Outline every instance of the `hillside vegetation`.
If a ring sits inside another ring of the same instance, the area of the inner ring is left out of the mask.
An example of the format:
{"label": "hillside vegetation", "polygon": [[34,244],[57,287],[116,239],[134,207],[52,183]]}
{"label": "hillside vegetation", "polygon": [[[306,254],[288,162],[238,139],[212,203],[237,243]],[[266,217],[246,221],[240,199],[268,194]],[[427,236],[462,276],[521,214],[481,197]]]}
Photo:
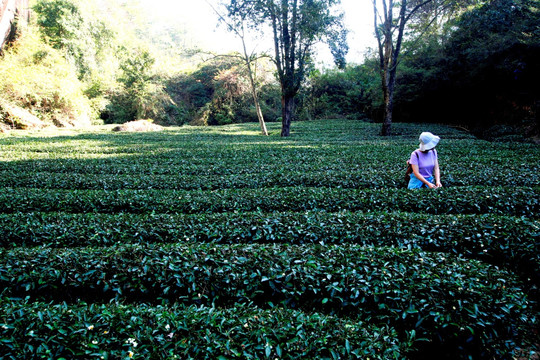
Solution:
{"label": "hillside vegetation", "polygon": [[[193,49],[195,37],[173,12],[156,11],[151,2],[111,0],[33,0],[31,4],[33,15],[30,24],[17,23],[18,31],[13,41],[4,47],[0,59],[0,130],[32,128],[47,126],[78,127],[90,124],[119,123],[150,118],[158,125],[219,125],[257,121],[246,64],[234,52],[213,57],[208,55],[207,49]],[[450,1],[452,10],[426,4],[407,29],[398,66],[394,102],[394,120],[400,122],[433,122],[459,125],[484,138],[520,141],[533,138],[537,140],[540,133],[538,84],[540,76],[537,65],[540,61],[539,4],[537,0],[469,0]],[[316,51],[305,60],[305,76],[294,99],[295,119],[351,118],[381,121],[384,107],[378,51],[366,49],[366,57],[358,64],[353,63],[337,68],[319,68]],[[276,78],[275,60],[264,57],[250,64],[255,71],[254,82],[265,121],[283,121],[281,87]],[[355,42],[348,42],[348,48],[357,51]],[[207,28],[214,28],[217,24],[209,23]]]}
{"label": "hillside vegetation", "polygon": [[[540,148],[534,144],[490,143],[449,127],[396,124],[398,134],[389,139],[378,136],[379,126],[355,120],[295,122],[291,138],[280,138],[278,124],[269,124],[270,136],[261,137],[257,123],[202,128],[172,127],[156,133],[114,133],[109,126],[86,130],[24,131],[0,135],[0,171],[2,182],[0,197],[0,357],[4,359],[70,358],[141,359],[503,359],[526,358],[538,348],[540,281]],[[404,188],[405,161],[417,146],[418,133],[427,130],[441,136],[439,152],[444,189],[411,191]]]}

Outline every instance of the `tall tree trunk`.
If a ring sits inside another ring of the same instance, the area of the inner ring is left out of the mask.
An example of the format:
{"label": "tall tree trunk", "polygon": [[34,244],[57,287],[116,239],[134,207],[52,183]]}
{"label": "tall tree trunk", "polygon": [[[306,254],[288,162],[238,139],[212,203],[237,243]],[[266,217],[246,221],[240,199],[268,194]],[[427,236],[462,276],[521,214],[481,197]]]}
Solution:
{"label": "tall tree trunk", "polygon": [[261,129],[262,134],[266,136],[268,135],[268,133],[267,129],[259,102],[257,94],[255,89],[253,86],[252,90],[252,94],[254,101],[257,115]]}
{"label": "tall tree trunk", "polygon": [[286,137],[290,135],[290,127],[292,119],[294,112],[294,96],[286,95],[282,95],[282,127],[281,136]]}
{"label": "tall tree trunk", "polygon": [[[23,22],[28,24],[29,16],[29,5],[28,0],[4,0],[0,2],[0,54],[5,43],[13,40],[16,34],[17,29],[17,25],[20,27]],[[19,23],[17,24],[17,18]]]}
{"label": "tall tree trunk", "polygon": [[[393,100],[396,81],[396,74],[405,26],[408,19],[406,12],[408,0],[402,0],[400,6],[400,13],[396,24],[393,18],[394,0],[382,1],[384,19],[379,29],[378,20],[377,0],[373,0],[374,18],[375,32],[377,39],[379,51],[379,61],[384,103],[384,111],[383,122],[381,132],[382,136],[390,136],[392,133],[393,109]],[[420,8],[423,5],[433,0],[424,0],[424,2],[416,6],[413,12]],[[397,29],[397,34],[394,45],[394,33]]]}
{"label": "tall tree trunk", "polygon": [[388,75],[386,70],[385,74],[385,78],[383,81],[387,83],[385,87],[384,85],[384,115],[382,127],[381,131],[381,135],[386,136],[390,136],[392,133],[391,124],[392,126],[393,106],[393,86],[387,82],[386,78]]}
{"label": "tall tree trunk", "polygon": [[243,47],[244,55],[244,60],[246,63],[247,68],[251,87],[251,91],[255,106],[258,119],[261,129],[262,134],[267,137],[268,133],[262,112],[260,106],[258,98],[256,86],[255,81],[255,77],[254,72],[251,66],[251,60],[248,54],[246,45],[245,41],[244,30],[244,23],[242,23],[242,31],[241,35],[237,30],[237,34],[241,37]]}
{"label": "tall tree trunk", "polygon": [[397,67],[394,60],[390,64],[390,66],[387,65],[383,72],[383,78],[384,86],[383,84],[384,100],[384,115],[382,128],[380,133],[384,136],[388,136],[392,135],[393,108],[394,95],[394,91],[396,83],[396,77]]}

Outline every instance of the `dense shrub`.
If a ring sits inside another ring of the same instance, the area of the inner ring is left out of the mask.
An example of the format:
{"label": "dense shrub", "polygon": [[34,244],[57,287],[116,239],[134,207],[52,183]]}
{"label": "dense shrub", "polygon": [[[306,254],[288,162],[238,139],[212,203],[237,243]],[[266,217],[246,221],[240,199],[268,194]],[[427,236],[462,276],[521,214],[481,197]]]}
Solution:
{"label": "dense shrub", "polygon": [[281,305],[289,308],[340,315],[396,328],[403,338],[414,331],[419,337],[437,342],[441,336],[443,345],[451,346],[459,339],[468,338],[469,348],[460,351],[482,351],[493,354],[510,351],[508,346],[526,334],[516,335],[527,329],[533,319],[526,316],[529,301],[512,275],[488,265],[443,254],[392,249],[351,246],[229,246],[187,244],[169,247],[124,246],[91,250],[24,250],[2,251],[2,296],[29,298],[42,301],[74,301],[78,299],[95,302],[106,302],[111,299],[152,302],[164,300],[183,303],[227,307],[237,304],[252,304],[262,307]]}
{"label": "dense shrub", "polygon": [[482,136],[491,138],[494,134],[489,130],[492,126],[507,125],[512,127],[513,140],[521,140],[525,137],[538,134],[540,130],[538,119],[538,90],[536,85],[540,79],[540,73],[536,64],[540,62],[540,39],[537,25],[540,20],[539,2],[526,0],[495,0],[483,1],[443,27],[447,30],[436,36],[425,34],[421,41],[412,43],[413,48],[402,58],[395,98],[395,119],[399,121],[424,121],[428,123],[435,121],[466,126]]}
{"label": "dense shrub", "polygon": [[509,188],[501,187],[488,189],[477,187],[462,187],[422,193],[422,198],[418,199],[418,194],[404,189],[351,189],[304,187],[226,189],[210,191],[200,189],[195,191],[154,189],[148,186],[139,190],[118,190],[122,183],[118,181],[118,187],[104,186],[106,190],[47,190],[7,188],[0,194],[0,211],[6,213],[26,211],[101,212],[107,213],[122,212],[146,213],[154,211],[164,213],[206,213],[244,211],[294,211],[301,212],[310,210],[336,212],[343,210],[372,212],[389,211],[415,212],[435,215],[448,214],[490,214],[526,216],[537,219],[540,205],[538,195],[540,188]]}
{"label": "dense shrub", "polygon": [[378,73],[374,62],[368,61],[361,65],[349,65],[343,70],[326,70],[322,72],[317,71],[310,75],[306,88],[301,92],[299,114],[306,116],[310,119],[344,118],[362,119],[373,113],[373,109],[380,102]]}
{"label": "dense shrub", "polygon": [[109,94],[110,102],[102,116],[106,119],[108,123],[123,123],[140,119],[152,119],[159,123],[174,124],[178,124],[176,117],[179,113],[171,99],[164,90],[159,80],[153,73],[153,67],[155,60],[147,49],[123,49],[120,63],[120,67],[122,74],[118,79],[122,86]]}
{"label": "dense shrub", "polygon": [[455,129],[435,125],[429,129],[443,138],[438,148],[446,187],[435,191],[408,191],[401,183],[405,160],[416,145],[422,125],[396,124],[396,136],[390,139],[378,137],[378,125],[355,121],[298,122],[290,139],[279,138],[279,124],[269,124],[270,136],[260,137],[258,123],[200,128],[186,127],[136,134],[95,131],[61,130],[0,136],[0,171],[3,188],[0,195],[0,358],[86,357],[123,357],[168,358],[337,358],[424,359],[513,359],[518,351],[535,350],[539,313],[539,206],[538,147],[531,144],[487,143]]}
{"label": "dense shrub", "polygon": [[[178,106],[187,110],[187,115],[192,124],[201,125],[224,125],[233,123],[254,122],[258,121],[254,105],[246,68],[242,60],[235,53],[228,56],[218,57],[201,64],[196,70],[190,73],[177,75],[168,80],[166,90]],[[279,90],[271,76],[268,64],[265,63],[258,67],[260,71],[256,75],[257,89],[263,114],[266,120],[273,121],[279,116],[281,104]]]}
{"label": "dense shrub", "polygon": [[51,44],[54,48],[62,51],[68,61],[76,67],[78,78],[82,80],[91,78],[94,74],[106,70],[101,66],[106,62],[105,57],[112,55],[107,51],[113,48],[112,43],[115,35],[99,17],[93,14],[91,5],[75,0],[37,0],[33,6],[37,25],[46,42]]}
{"label": "dense shrub", "polygon": [[[318,244],[350,244],[395,246],[402,248],[418,248],[430,251],[441,251],[484,260],[504,267],[523,275],[523,279],[536,286],[540,285],[540,261],[539,222],[522,218],[488,215],[450,215],[433,218],[428,215],[405,213],[364,213],[352,212],[329,213],[322,211],[309,212],[210,214],[185,215],[154,213],[140,214],[76,214],[56,213],[0,214],[0,245],[4,247],[32,246],[69,247],[104,246],[133,243],[149,244],[156,243],[179,243],[187,240],[195,242],[211,242],[229,244],[251,243]],[[429,222],[430,226],[417,226]]]}
{"label": "dense shrub", "polygon": [[233,357],[256,359],[275,357],[282,359],[331,358],[341,358],[362,359],[366,356],[381,360],[401,357],[411,346],[410,341],[399,341],[395,330],[385,326],[375,326],[345,319],[279,308],[263,310],[248,306],[237,305],[228,309],[217,309],[210,307],[127,305],[52,304],[21,301],[13,302],[0,301],[0,333],[2,340],[0,355],[5,359],[30,359],[46,357],[63,358],[75,358],[101,357],[108,359],[127,358],[162,359],[225,359]]}
{"label": "dense shrub", "polygon": [[[63,57],[59,51],[40,41],[39,36],[32,27],[21,34],[21,36],[13,46],[6,51],[0,62],[0,90],[4,101],[27,110],[50,125],[54,124],[64,126],[76,124],[89,124],[91,117],[96,115],[92,112],[91,103],[84,95],[85,85],[80,81],[70,65]],[[13,125],[16,120],[4,117],[3,122]],[[22,127],[30,125],[22,123],[16,127]]]}

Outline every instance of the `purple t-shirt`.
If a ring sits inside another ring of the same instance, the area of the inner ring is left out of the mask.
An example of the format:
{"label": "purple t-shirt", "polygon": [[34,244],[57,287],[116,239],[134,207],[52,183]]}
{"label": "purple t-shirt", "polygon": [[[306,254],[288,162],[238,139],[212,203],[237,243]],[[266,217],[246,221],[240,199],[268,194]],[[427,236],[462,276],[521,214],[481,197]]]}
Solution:
{"label": "purple t-shirt", "polygon": [[436,163],[437,157],[437,153],[435,149],[425,152],[419,150],[415,150],[411,155],[409,162],[414,165],[418,165],[420,175],[426,178],[433,176],[433,170]]}

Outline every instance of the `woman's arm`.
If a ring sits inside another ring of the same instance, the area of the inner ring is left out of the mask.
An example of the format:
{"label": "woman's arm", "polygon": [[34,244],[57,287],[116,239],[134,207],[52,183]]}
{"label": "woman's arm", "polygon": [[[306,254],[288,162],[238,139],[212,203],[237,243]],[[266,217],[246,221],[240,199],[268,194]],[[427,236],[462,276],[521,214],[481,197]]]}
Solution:
{"label": "woman's arm", "polygon": [[440,180],[440,171],[438,161],[438,159],[435,160],[434,172],[434,176],[437,188],[442,187],[442,184]]}
{"label": "woman's arm", "polygon": [[420,180],[422,182],[427,186],[432,189],[437,187],[436,185],[429,182],[419,173],[419,169],[418,165],[414,164],[410,164],[412,165],[413,172],[416,178]]}

